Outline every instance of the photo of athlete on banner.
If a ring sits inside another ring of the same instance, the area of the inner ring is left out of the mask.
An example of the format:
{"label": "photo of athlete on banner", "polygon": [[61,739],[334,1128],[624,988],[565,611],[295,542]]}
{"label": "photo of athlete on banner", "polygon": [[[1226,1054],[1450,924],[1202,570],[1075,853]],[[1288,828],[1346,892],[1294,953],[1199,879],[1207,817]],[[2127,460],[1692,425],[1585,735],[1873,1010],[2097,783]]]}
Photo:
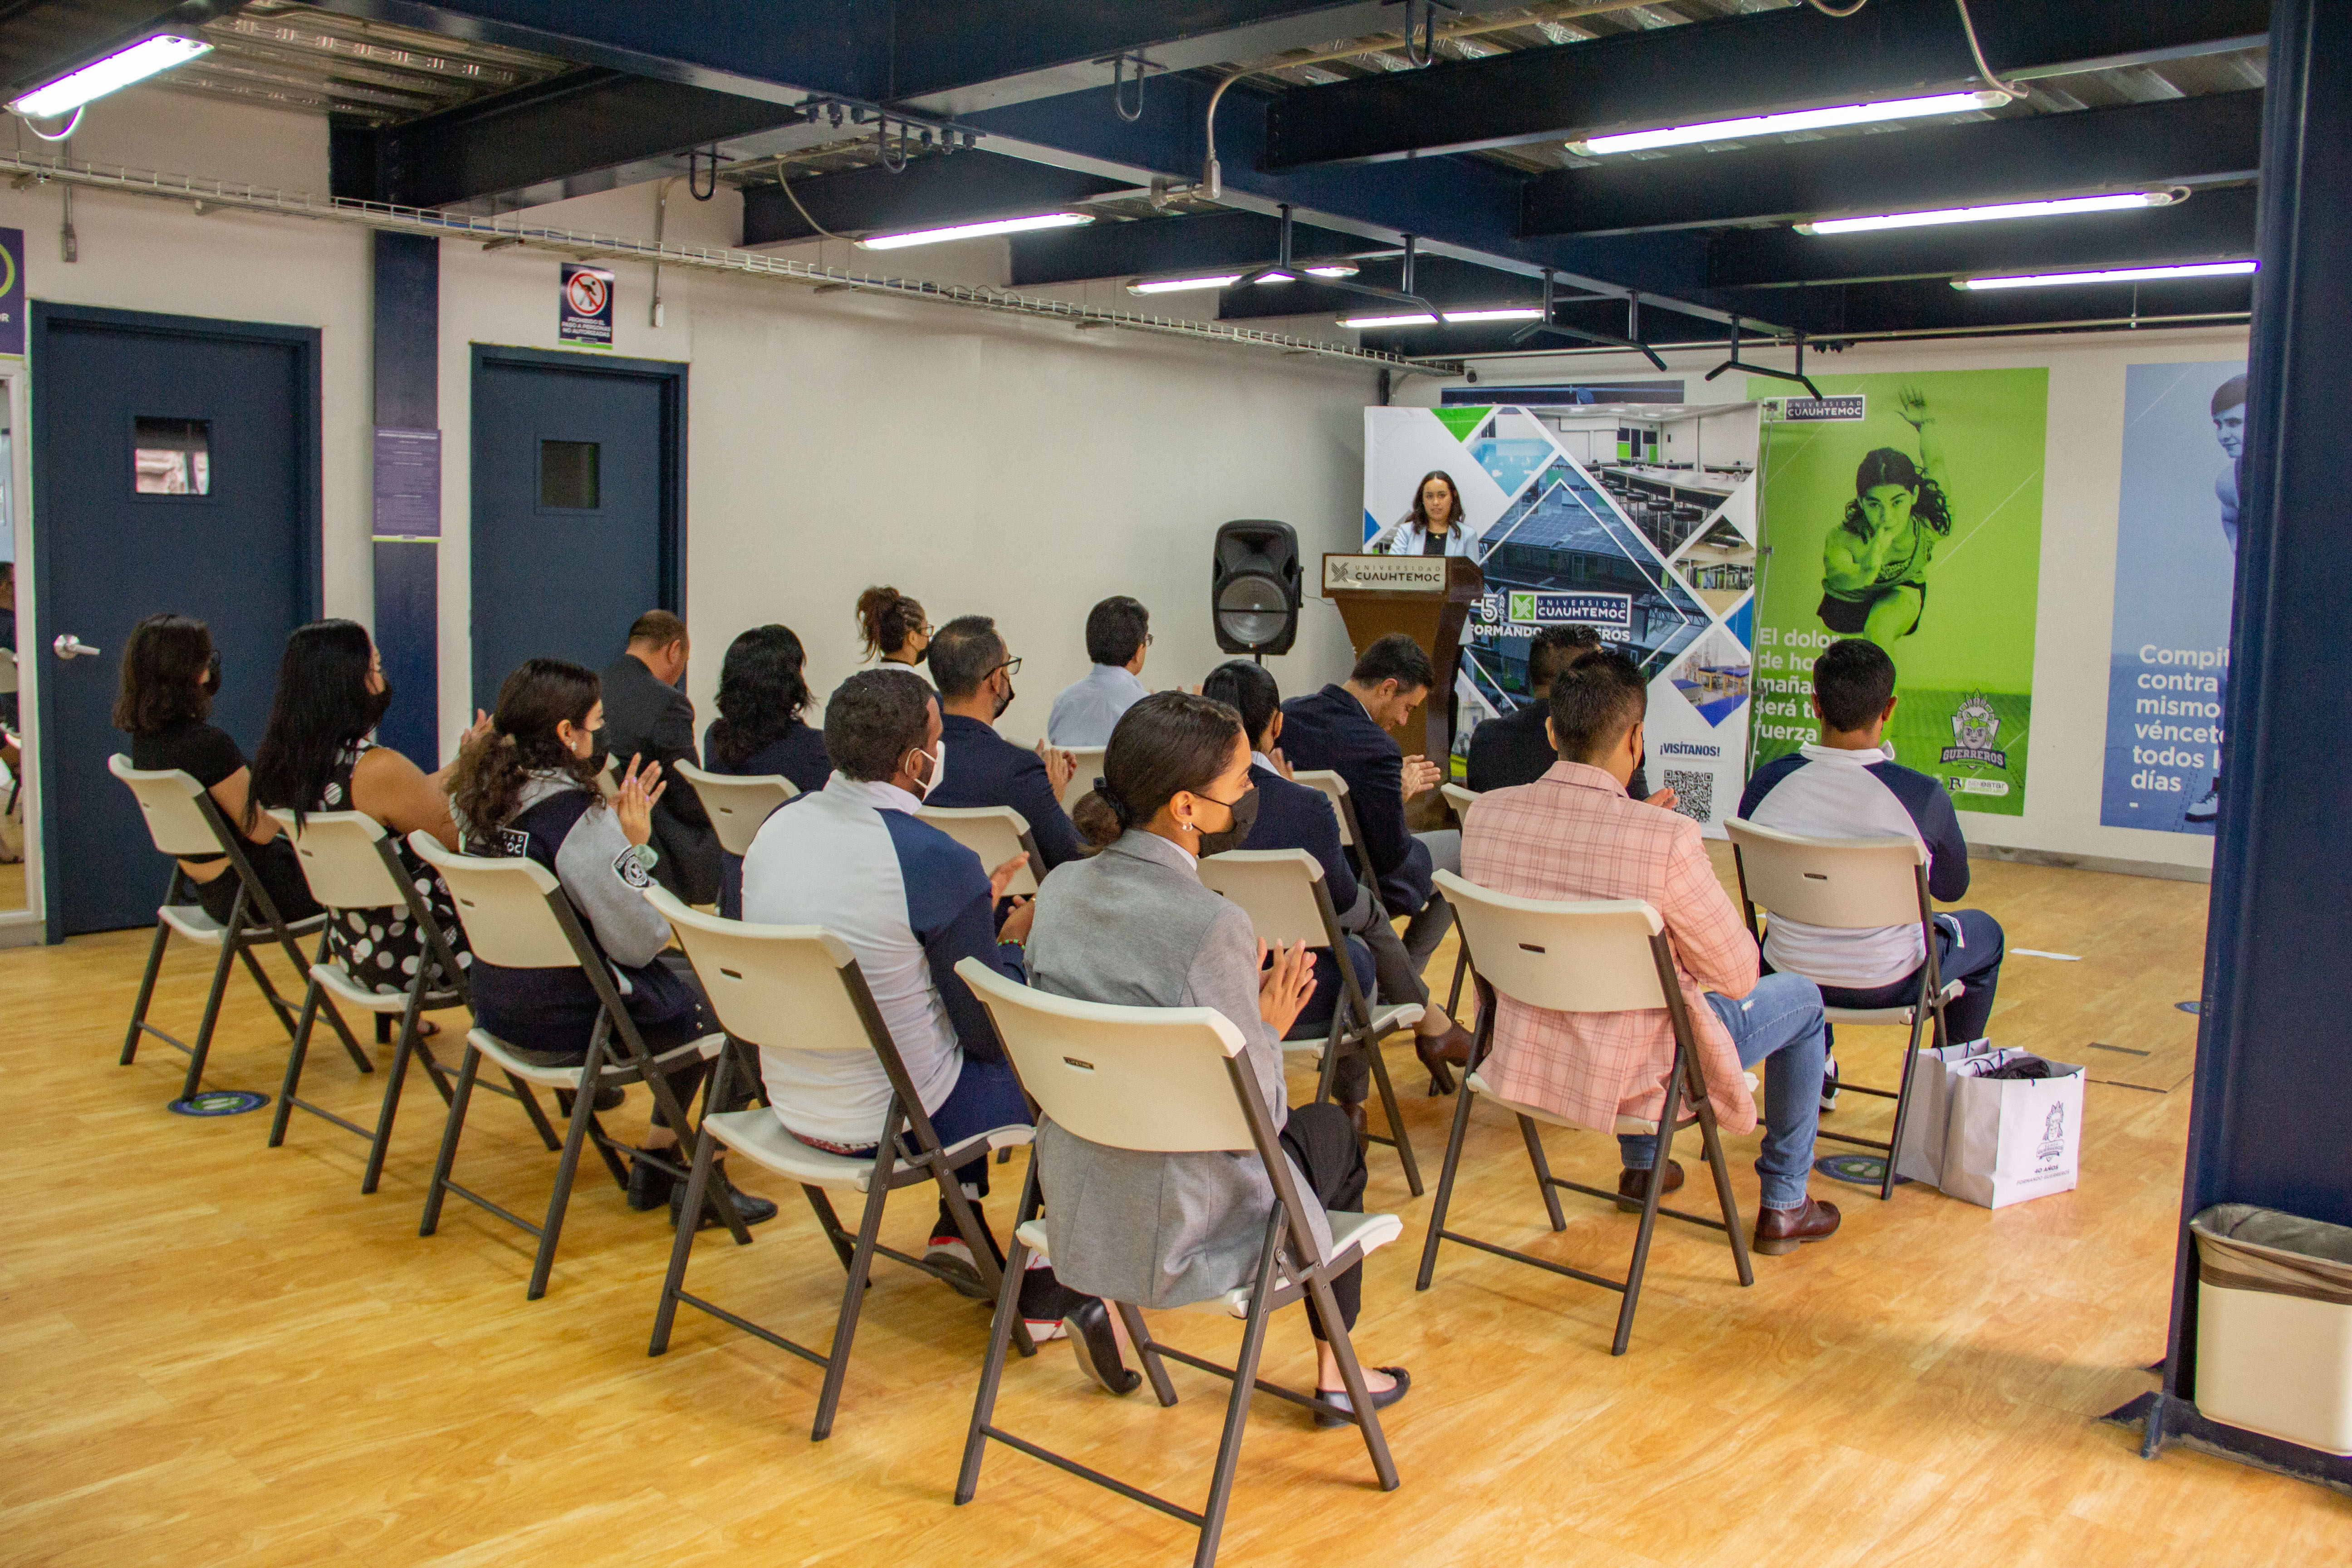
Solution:
{"label": "photo of athlete on banner", "polygon": [[1823,552],[1822,598],[1817,611],[1826,626],[1843,635],[1866,637],[1892,655],[1898,638],[1916,633],[1925,613],[1927,572],[1937,541],[1950,536],[1953,523],[1948,479],[1943,479],[1929,432],[1934,417],[1917,389],[1906,386],[1897,395],[1898,411],[1917,435],[1918,460],[1896,447],[1875,447],[1865,455],[1855,471],[1854,498],[1846,503],[1839,528],[1830,531]]}

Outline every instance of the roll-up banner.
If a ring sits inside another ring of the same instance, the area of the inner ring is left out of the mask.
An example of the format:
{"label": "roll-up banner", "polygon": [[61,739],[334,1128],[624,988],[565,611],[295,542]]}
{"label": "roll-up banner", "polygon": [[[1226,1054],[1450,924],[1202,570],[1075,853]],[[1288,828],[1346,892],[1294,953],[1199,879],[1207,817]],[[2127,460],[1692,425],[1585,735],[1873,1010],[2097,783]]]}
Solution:
{"label": "roll-up banner", "polygon": [[1820,651],[1840,637],[1866,637],[1886,649],[1896,666],[1898,706],[1887,731],[1900,763],[1940,779],[1961,811],[2021,816],[2026,785],[2047,424],[2047,370],[2016,369],[1815,377],[1822,397],[1788,396],[1785,384],[1752,378],[1748,395],[1765,400],[1760,506],[1768,548],[1758,619],[1755,764],[1760,766],[1815,738],[1810,670]]}
{"label": "roll-up banner", "polygon": [[1719,837],[1721,820],[1734,812],[1745,774],[1756,549],[1756,408],[1748,405],[1373,407],[1366,410],[1365,550],[1382,551],[1403,531],[1423,477],[1439,470],[1454,480],[1486,590],[1466,629],[1455,689],[1454,777],[1476,724],[1529,701],[1528,655],[1533,637],[1549,625],[1586,624],[1633,658],[1650,679],[1646,770],[1653,789],[1673,789],[1680,810]]}
{"label": "roll-up banner", "polygon": [[2246,361],[2127,365],[2115,601],[2100,822],[2105,826],[2210,835],[2214,830],[2224,749],[2220,713],[2227,681],[2238,503],[2238,462],[2244,431]]}

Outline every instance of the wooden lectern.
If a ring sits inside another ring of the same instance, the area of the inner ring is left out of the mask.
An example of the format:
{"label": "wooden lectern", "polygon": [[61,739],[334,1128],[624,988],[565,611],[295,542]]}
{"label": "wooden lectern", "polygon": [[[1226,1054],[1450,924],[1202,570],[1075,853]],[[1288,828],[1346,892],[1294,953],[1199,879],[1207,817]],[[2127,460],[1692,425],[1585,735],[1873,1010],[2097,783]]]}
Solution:
{"label": "wooden lectern", "polygon": [[1485,592],[1483,572],[1465,557],[1336,554],[1323,557],[1323,594],[1339,606],[1353,648],[1359,653],[1382,637],[1402,631],[1430,654],[1438,679],[1429,700],[1414,709],[1396,735],[1407,754],[1423,754],[1445,771],[1453,740],[1449,716],[1462,634],[1471,606]]}

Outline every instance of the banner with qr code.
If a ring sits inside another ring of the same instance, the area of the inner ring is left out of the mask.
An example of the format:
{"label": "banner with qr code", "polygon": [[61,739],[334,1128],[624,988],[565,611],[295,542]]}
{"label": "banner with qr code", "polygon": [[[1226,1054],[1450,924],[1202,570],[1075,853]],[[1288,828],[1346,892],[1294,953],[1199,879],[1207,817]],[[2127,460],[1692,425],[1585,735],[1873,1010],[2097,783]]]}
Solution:
{"label": "banner with qr code", "polygon": [[1486,593],[1472,607],[1457,677],[1454,776],[1464,778],[1470,739],[1477,725],[1529,702],[1528,652],[1547,628],[1584,626],[1633,658],[1651,679],[1645,766],[1651,786],[1716,836],[1737,802],[1746,767],[1755,542],[1756,405],[1559,405],[1368,409],[1364,530],[1367,552],[1386,551],[1415,524],[1414,500],[1432,474],[1443,474],[1460,499],[1469,552],[1485,572]]}
{"label": "banner with qr code", "polygon": [[1765,400],[1760,507],[1767,563],[1758,610],[1754,763],[1759,766],[1817,738],[1811,671],[1822,650],[1841,638],[1865,638],[1887,651],[1896,669],[1896,710],[1885,732],[1900,763],[1937,778],[1961,811],[2016,816],[2023,814],[2038,595],[2049,373],[2032,368],[1816,377],[1822,399],[1780,399],[1772,382],[1751,380],[1748,393]]}

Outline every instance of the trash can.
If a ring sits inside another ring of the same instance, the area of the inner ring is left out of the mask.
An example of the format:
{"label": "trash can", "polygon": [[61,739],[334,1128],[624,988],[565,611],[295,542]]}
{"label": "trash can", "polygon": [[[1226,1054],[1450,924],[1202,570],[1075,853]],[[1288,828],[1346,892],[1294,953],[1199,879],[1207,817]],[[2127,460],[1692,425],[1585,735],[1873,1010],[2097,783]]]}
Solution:
{"label": "trash can", "polygon": [[2195,1402],[2206,1417],[2339,1456],[2352,1456],[2352,1228],[2245,1205],[2220,1205],[2198,1213],[2190,1225],[2199,1253],[2199,1309]]}

